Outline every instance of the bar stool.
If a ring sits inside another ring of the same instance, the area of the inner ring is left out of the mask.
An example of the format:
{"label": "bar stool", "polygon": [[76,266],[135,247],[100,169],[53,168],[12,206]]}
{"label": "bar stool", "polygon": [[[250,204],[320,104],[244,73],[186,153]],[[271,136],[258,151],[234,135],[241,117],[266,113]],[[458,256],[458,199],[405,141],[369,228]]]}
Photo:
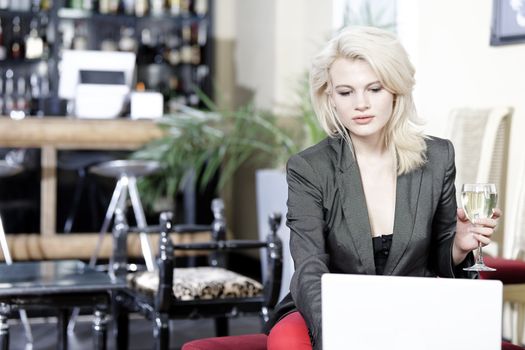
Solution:
{"label": "bar stool", "polygon": [[[6,177],[15,175],[19,173],[23,170],[22,166],[18,164],[4,160],[0,160],[0,177]],[[0,214],[0,243],[5,262],[8,266],[12,264],[12,259],[9,248],[7,242],[6,235],[4,230],[3,223],[2,219]],[[26,335],[26,339],[29,344],[33,343],[32,331],[31,330],[26,311],[20,308],[19,313]]]}
{"label": "bar stool", "polygon": [[90,220],[96,224],[98,220],[95,192],[93,184],[89,184],[89,179],[87,173],[89,168],[97,164],[117,159],[118,157],[107,151],[89,151],[82,150],[78,151],[67,151],[59,153],[57,161],[57,168],[67,171],[72,171],[76,172],[77,178],[75,184],[72,200],[69,206],[69,210],[64,223],[63,233],[71,233],[75,223],[81,203],[81,199],[86,189],[88,189],[87,197],[90,203],[92,216]]}
{"label": "bar stool", "polygon": [[[160,169],[160,165],[157,161],[145,160],[113,160],[90,167],[90,172],[97,175],[114,178],[118,179],[109,204],[102,227],[100,231],[96,247],[94,252],[90,259],[89,266],[94,268],[101,248],[104,236],[108,230],[112,219],[117,209],[125,213],[126,209],[127,195],[129,194],[137,225],[139,229],[148,227],[136,183],[136,178],[152,174]],[[140,232],[141,249],[145,260],[146,266],[148,271],[155,271],[154,256],[146,232]]]}
{"label": "bar stool", "polygon": [[[160,165],[158,161],[144,160],[112,160],[95,165],[89,168],[90,172],[96,175],[107,177],[116,178],[117,182],[110,201],[99,235],[95,249],[90,259],[88,266],[91,268],[95,267],[105,234],[107,233],[111,222],[116,213],[126,213],[126,209],[128,193],[130,198],[137,226],[140,229],[146,228],[147,224],[142,204],[140,200],[139,194],[136,182],[137,178],[155,173],[156,171],[160,170]],[[144,257],[146,265],[148,271],[155,271],[154,256],[146,232],[139,232],[142,253]],[[68,326],[68,333],[73,334],[76,323],[76,320],[79,314],[79,309],[75,308],[72,313]]]}

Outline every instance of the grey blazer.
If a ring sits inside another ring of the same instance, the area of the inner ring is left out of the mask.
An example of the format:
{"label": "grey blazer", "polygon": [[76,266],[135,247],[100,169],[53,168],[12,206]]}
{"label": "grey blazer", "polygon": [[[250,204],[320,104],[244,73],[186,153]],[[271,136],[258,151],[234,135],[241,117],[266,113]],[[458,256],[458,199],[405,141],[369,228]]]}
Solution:
{"label": "grey blazer", "polygon": [[[290,158],[287,165],[288,197],[287,224],[291,230],[290,247],[295,266],[290,288],[291,293],[276,308],[274,322],[291,311],[299,310],[305,319],[315,349],[321,349],[321,275],[325,273],[375,274],[375,267],[371,232],[365,198],[358,166],[347,144],[340,138],[328,138]],[[470,277],[461,270],[473,260],[472,254],[459,266],[453,267],[451,251],[456,228],[456,207],[454,150],[450,141],[436,138],[427,138],[427,163],[422,167],[397,178],[397,184],[393,240],[384,271],[384,275],[462,277]]]}

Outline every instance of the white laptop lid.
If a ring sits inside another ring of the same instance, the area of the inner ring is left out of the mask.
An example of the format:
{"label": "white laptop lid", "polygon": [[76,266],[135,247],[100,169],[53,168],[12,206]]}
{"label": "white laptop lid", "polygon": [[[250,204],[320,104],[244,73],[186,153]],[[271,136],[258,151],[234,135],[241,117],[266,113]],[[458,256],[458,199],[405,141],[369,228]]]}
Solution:
{"label": "white laptop lid", "polygon": [[500,281],[459,279],[380,276],[337,274],[324,274],[322,281],[323,350],[340,350],[345,349],[358,350],[475,350],[501,350],[502,299],[502,285]]}

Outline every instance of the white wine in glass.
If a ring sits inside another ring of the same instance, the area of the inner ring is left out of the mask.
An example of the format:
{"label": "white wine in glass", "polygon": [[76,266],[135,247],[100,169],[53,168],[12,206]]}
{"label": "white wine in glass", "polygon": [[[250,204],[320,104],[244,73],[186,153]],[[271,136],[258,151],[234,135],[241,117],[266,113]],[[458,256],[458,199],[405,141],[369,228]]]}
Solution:
{"label": "white wine in glass", "polygon": [[[491,218],[497,203],[497,192],[495,184],[464,184],[462,188],[462,205],[467,217],[471,222],[476,219]],[[467,271],[495,271],[495,269],[487,266],[484,264],[482,252],[482,246],[480,242],[478,242],[478,252],[475,264],[463,269]]]}

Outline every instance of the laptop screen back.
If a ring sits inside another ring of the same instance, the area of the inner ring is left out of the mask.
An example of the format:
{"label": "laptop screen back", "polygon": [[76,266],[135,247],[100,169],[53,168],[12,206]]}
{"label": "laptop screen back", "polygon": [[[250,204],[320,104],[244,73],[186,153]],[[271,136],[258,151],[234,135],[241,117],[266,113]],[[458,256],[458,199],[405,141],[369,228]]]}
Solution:
{"label": "laptop screen back", "polygon": [[364,350],[451,350],[455,349],[496,350],[501,349],[502,298],[502,285],[500,281],[457,279],[379,276],[337,274],[324,274],[322,281],[323,350],[355,349]]}

